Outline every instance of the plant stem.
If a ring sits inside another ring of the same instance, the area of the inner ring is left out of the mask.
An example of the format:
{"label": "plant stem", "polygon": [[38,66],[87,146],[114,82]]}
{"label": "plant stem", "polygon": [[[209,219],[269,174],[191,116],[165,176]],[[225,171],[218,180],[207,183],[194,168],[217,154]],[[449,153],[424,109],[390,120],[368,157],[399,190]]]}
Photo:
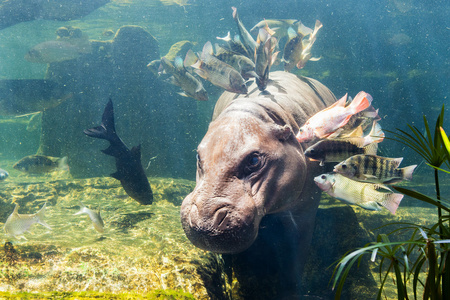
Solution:
{"label": "plant stem", "polygon": [[[439,182],[438,171],[437,169],[434,169],[436,194],[436,198],[437,198],[439,205],[441,202]],[[442,225],[443,227],[442,220],[442,212],[440,207],[438,207],[438,216],[439,232],[441,240],[443,237],[443,230]]]}

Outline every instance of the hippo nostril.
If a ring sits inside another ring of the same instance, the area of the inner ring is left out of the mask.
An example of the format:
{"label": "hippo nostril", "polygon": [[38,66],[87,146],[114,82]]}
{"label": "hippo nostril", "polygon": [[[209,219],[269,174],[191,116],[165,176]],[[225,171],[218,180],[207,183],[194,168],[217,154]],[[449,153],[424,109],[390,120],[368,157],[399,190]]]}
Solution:
{"label": "hippo nostril", "polygon": [[228,214],[228,209],[224,208],[217,210],[216,213],[214,223],[215,227],[219,229],[223,229],[222,226]]}

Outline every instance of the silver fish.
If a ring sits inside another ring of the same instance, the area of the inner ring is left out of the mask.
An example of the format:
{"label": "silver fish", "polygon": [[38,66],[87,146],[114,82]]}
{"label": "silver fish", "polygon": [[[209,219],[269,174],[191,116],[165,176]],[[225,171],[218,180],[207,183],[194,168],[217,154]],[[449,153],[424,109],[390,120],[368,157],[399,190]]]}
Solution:
{"label": "silver fish", "polygon": [[14,169],[25,172],[35,174],[46,173],[58,170],[69,170],[69,167],[67,163],[67,157],[60,158],[56,157],[47,156],[41,155],[31,155],[23,158],[13,165]]}
{"label": "silver fish", "polygon": [[196,73],[201,77],[215,85],[223,88],[231,92],[241,94],[247,94],[248,91],[243,78],[237,70],[213,56],[213,49],[212,44],[208,41],[203,48],[200,59],[189,49],[184,62],[185,67],[190,66],[194,68]]}
{"label": "silver fish", "polygon": [[5,170],[0,168],[0,181],[2,181],[6,179],[9,175],[9,173]]}
{"label": "silver fish", "polygon": [[297,29],[298,30],[294,30],[291,26],[288,30],[288,34],[289,38],[285,46],[284,51],[283,59],[285,63],[285,71],[290,71],[295,65],[299,69],[303,68],[308,60],[318,60],[318,58],[311,58],[311,48],[315,41],[318,30],[322,27],[322,23],[316,19],[316,22],[314,30],[305,26],[299,21],[294,24]]}
{"label": "silver fish", "polygon": [[256,47],[256,43],[252,36],[250,34],[246,29],[239,17],[236,7],[232,7],[233,12],[232,17],[233,15],[233,18],[236,22],[241,40],[243,44],[246,48],[249,53],[254,53]]}
{"label": "silver fish", "polygon": [[8,218],[5,223],[4,229],[7,235],[15,237],[23,234],[29,230],[32,225],[36,223],[40,224],[49,229],[52,228],[44,221],[46,205],[45,203],[40,210],[34,214],[18,214],[19,205],[17,203],[13,212]]}
{"label": "silver fish", "polygon": [[104,223],[100,214],[100,210],[97,211],[99,212],[96,212],[88,208],[80,201],[79,200],[80,211],[74,214],[74,215],[87,214],[91,220],[96,231],[100,232],[98,233],[103,233],[104,231]]}
{"label": "silver fish", "polygon": [[260,29],[265,27],[266,25],[273,29],[275,32],[275,36],[279,39],[280,39],[287,34],[287,31],[289,27],[293,26],[296,21],[297,23],[297,20],[293,19],[266,19],[257,23],[250,31],[251,32],[255,31],[256,29]]}
{"label": "silver fish", "polygon": [[354,155],[343,161],[334,167],[334,171],[342,175],[351,179],[363,182],[374,183],[392,184],[400,182],[404,180],[411,180],[413,172],[417,165],[413,165],[402,168],[398,168],[403,158],[390,158],[373,155]]}
{"label": "silver fish", "polygon": [[25,58],[28,61],[35,63],[49,63],[60,62],[68,60],[72,60],[78,58],[82,53],[91,53],[91,48],[88,40],[84,38],[77,39],[65,39],[55,40],[43,42],[35,46],[26,53]]}
{"label": "silver fish", "polygon": [[186,97],[191,97],[197,100],[202,101],[208,101],[208,95],[201,82],[191,74],[187,72],[183,64],[183,61],[181,57],[176,57],[174,61],[174,66],[170,61],[164,57],[161,58],[161,63],[166,72],[173,75],[173,76],[169,78],[170,82],[175,85],[180,87],[184,92],[179,94]]}
{"label": "silver fish", "polygon": [[339,174],[331,173],[327,173],[315,177],[314,180],[321,190],[325,192],[329,195],[348,204],[354,204],[368,210],[375,210],[379,211],[383,207],[389,210],[394,215],[403,197],[402,194],[393,193],[388,187],[380,184],[363,183],[349,179]]}
{"label": "silver fish", "polygon": [[227,49],[216,44],[216,52],[215,57],[224,62],[228,64],[234,68],[239,71],[243,78],[256,77],[255,69],[255,65],[252,60],[245,56]]}

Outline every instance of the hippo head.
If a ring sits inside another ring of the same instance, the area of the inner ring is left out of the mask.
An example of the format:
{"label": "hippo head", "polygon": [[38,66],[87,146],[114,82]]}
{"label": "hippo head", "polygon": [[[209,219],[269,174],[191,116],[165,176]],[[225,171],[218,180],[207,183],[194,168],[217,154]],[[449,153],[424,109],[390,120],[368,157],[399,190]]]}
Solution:
{"label": "hippo head", "polygon": [[306,164],[302,149],[289,126],[279,118],[269,113],[253,102],[237,108],[231,104],[212,124],[198,147],[196,188],[183,201],[181,209],[181,218],[184,231],[192,243],[202,249],[220,253],[236,253],[246,250],[256,239],[260,222],[265,215],[282,211],[298,204],[299,199],[306,176]]}

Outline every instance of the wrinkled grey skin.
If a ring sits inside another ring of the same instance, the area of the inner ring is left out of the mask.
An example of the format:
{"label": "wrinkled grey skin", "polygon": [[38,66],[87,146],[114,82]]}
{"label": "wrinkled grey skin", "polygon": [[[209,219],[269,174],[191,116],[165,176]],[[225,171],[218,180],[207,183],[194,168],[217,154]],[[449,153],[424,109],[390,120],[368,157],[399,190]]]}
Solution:
{"label": "wrinkled grey skin", "polygon": [[320,195],[312,179],[319,171],[317,163],[310,163],[303,154],[308,144],[300,145],[295,138],[295,134],[309,117],[337,100],[327,88],[315,80],[307,78],[300,79],[291,73],[283,72],[272,72],[266,94],[262,95],[254,83],[250,88],[248,95],[238,95],[226,92],[220,97],[216,105],[212,121],[206,134],[198,147],[198,158],[196,187],[183,201],[181,209],[182,225],[189,240],[199,248],[219,253],[239,253],[250,247],[257,237],[261,219],[266,215],[279,213],[286,214],[286,226],[295,227],[295,238],[306,252],[310,242]]}

